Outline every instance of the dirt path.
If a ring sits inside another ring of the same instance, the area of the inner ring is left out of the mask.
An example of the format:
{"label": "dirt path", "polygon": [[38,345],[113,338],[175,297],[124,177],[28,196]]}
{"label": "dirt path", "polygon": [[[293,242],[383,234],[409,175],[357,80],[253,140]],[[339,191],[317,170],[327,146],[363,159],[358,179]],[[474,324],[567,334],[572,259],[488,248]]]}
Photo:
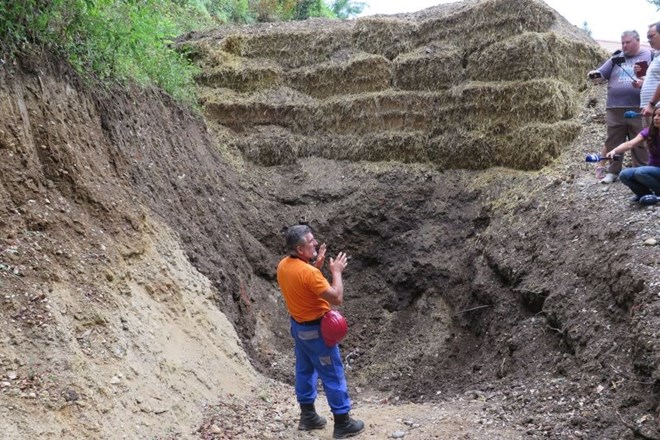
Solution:
{"label": "dirt path", "polygon": [[[488,395],[478,392],[467,392],[462,396],[441,401],[435,404],[392,403],[383,397],[361,395],[354,400],[353,416],[365,422],[366,429],[358,438],[385,439],[389,438],[422,439],[492,439],[512,440],[520,438],[530,428],[513,425],[502,408],[502,395],[498,393]],[[247,401],[240,399],[225,401],[220,405],[210,408],[201,431],[202,439],[262,439],[275,438],[298,439],[332,439],[332,421],[329,409],[322,395],[317,400],[317,411],[330,420],[325,429],[309,433],[296,430],[299,413],[292,388],[271,382],[259,390],[255,399]]]}

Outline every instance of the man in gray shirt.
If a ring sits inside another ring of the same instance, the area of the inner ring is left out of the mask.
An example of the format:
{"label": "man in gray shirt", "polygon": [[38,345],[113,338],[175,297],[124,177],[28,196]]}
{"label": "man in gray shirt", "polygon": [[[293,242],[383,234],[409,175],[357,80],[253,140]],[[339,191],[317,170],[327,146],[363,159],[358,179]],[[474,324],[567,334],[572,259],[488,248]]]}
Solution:
{"label": "man in gray shirt", "polygon": [[[652,58],[651,52],[645,48],[641,48],[639,34],[635,30],[623,32],[621,36],[622,51],[609,59],[596,70],[592,70],[588,75],[593,82],[608,81],[608,93],[606,107],[607,137],[603,154],[610,151],[622,143],[637,136],[642,128],[642,121],[638,118],[625,118],[623,114],[627,111],[641,112],[639,83],[635,78],[635,64],[641,62],[650,63]],[[605,175],[600,181],[606,184],[615,182],[622,167],[622,161],[611,161]],[[644,147],[640,146],[631,150],[631,157],[634,166],[646,165],[648,159],[648,153]]]}

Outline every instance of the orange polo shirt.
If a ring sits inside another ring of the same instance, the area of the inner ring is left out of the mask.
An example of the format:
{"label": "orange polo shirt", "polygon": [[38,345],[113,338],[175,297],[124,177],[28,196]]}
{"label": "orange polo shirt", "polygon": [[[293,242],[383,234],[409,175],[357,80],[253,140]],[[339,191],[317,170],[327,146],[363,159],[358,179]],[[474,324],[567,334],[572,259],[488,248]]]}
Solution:
{"label": "orange polo shirt", "polygon": [[318,268],[300,259],[287,256],[280,261],[277,268],[277,280],[285,300],[290,315],[298,322],[312,321],[321,317],[331,309],[330,304],[319,296],[331,286]]}

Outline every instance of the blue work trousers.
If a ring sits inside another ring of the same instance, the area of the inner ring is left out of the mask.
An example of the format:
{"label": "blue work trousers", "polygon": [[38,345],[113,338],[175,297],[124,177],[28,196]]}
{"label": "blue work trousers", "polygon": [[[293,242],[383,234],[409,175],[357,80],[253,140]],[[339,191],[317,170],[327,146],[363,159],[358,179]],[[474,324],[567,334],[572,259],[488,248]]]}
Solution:
{"label": "blue work trousers", "polygon": [[654,166],[639,166],[641,167],[628,168],[624,169],[619,175],[620,180],[634,192],[638,197],[653,193],[657,196],[660,196],[660,167]]}
{"label": "blue work trousers", "polygon": [[343,366],[338,346],[327,347],[321,336],[320,324],[314,325],[301,325],[291,318],[291,333],[295,342],[296,371],[295,378],[295,387],[298,403],[303,404],[313,404],[317,396],[317,381],[320,376],[330,408],[333,414],[347,414],[351,408]]}

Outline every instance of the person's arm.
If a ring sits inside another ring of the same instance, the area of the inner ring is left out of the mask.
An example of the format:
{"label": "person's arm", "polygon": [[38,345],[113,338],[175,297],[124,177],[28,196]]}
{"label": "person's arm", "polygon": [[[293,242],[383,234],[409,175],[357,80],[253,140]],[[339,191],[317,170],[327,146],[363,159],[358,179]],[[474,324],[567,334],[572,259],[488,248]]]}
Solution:
{"label": "person's arm", "polygon": [[[612,62],[611,58],[603,63],[599,68],[588,72],[588,77],[593,84],[598,84],[606,82],[610,78],[614,66]],[[595,77],[591,77],[595,74],[599,75]]]}
{"label": "person's arm", "polygon": [[621,144],[609,152],[605,155],[609,158],[613,158],[614,154],[621,154],[641,144],[645,139],[640,133],[635,138]]}
{"label": "person's arm", "polygon": [[656,105],[660,100],[660,83],[654,92],[654,93],[650,101],[650,102],[645,103],[643,108],[642,111],[642,116],[651,116]]}
{"label": "person's arm", "polygon": [[589,72],[588,73],[588,78],[592,83],[593,84],[599,84],[605,82],[605,79],[603,78],[602,73],[598,70],[593,70]]}
{"label": "person's arm", "polygon": [[326,291],[321,294],[321,298],[322,298],[332,305],[338,306],[343,304],[343,283],[342,274],[347,265],[347,257],[345,253],[339,252],[336,259],[330,258],[329,266],[332,277],[332,284]]}

